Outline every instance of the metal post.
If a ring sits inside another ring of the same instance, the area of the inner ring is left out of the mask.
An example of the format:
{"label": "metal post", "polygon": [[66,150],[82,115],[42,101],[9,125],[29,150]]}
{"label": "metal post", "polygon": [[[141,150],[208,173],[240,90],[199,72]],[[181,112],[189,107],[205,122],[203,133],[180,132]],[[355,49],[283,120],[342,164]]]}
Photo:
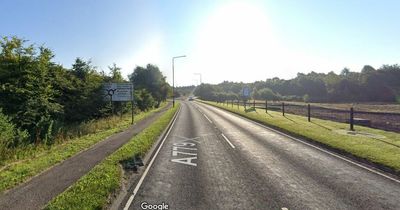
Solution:
{"label": "metal post", "polygon": [[175,105],[175,100],[174,85],[174,56],[172,59],[172,82],[173,84],[172,88],[173,102],[173,108]]}
{"label": "metal post", "polygon": [[175,58],[179,58],[186,57],[185,55],[181,56],[178,56],[172,57],[172,81],[173,85],[172,87],[173,103],[173,108],[175,105],[175,99],[174,84],[174,60]]}
{"label": "metal post", "polygon": [[265,107],[266,113],[268,113],[267,108],[268,108],[267,101],[266,99],[265,101]]}
{"label": "metal post", "polygon": [[312,121],[311,120],[310,112],[311,112],[310,104],[308,104],[308,122]]}
{"label": "metal post", "polygon": [[285,105],[283,101],[282,104],[282,115],[285,116]]}
{"label": "metal post", "polygon": [[133,93],[134,95],[133,83],[131,86],[131,95],[132,93],[131,98],[132,96],[131,105],[131,124],[135,123],[134,122],[134,97]]}
{"label": "metal post", "polygon": [[354,111],[352,106],[350,109],[350,130],[353,131],[354,131]]}
{"label": "metal post", "polygon": [[110,98],[111,110],[111,116],[114,116],[114,107],[112,101],[112,94]]}

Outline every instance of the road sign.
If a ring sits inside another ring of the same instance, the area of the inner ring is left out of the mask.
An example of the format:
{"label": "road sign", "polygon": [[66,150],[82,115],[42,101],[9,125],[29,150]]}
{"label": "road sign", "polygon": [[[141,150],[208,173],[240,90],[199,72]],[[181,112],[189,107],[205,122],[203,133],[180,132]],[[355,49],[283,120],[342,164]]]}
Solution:
{"label": "road sign", "polygon": [[132,83],[105,83],[107,84],[103,84],[103,90],[106,100],[119,101],[132,101],[133,99],[133,87]]}
{"label": "road sign", "polygon": [[250,95],[250,88],[246,86],[247,87],[244,87],[242,91],[242,95],[245,97],[249,97]]}

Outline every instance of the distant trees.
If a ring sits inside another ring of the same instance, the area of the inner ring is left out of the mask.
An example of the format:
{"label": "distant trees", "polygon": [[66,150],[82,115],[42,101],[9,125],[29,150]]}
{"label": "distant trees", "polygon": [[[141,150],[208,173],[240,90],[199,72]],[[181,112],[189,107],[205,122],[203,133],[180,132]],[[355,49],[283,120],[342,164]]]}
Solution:
{"label": "distant trees", "polygon": [[[33,45],[28,45],[27,41],[14,37],[2,37],[0,41],[0,155],[2,149],[30,143],[44,143],[51,144],[62,129],[74,124],[78,124],[82,122],[111,115],[111,107],[110,102],[104,100],[102,87],[103,83],[116,82],[128,82],[122,77],[121,70],[116,64],[109,66],[110,75],[98,71],[91,63],[80,58],[76,59],[70,70],[52,61],[54,55],[51,50],[43,46],[37,47]],[[157,67],[153,65],[147,65],[147,68],[137,67],[130,78],[136,87],[135,98],[139,108],[145,110],[159,105],[161,101],[166,99],[170,86],[165,82],[165,78]],[[115,103],[113,108],[122,111],[127,110],[128,103]]]}
{"label": "distant trees", "polygon": [[280,79],[276,77],[265,81],[257,81],[249,84],[229,82],[225,81],[217,85],[203,84],[197,88],[195,94],[203,99],[210,100],[223,100],[222,95],[232,93],[240,96],[240,92],[245,85],[252,89],[252,98],[262,100],[288,100],[314,102],[355,102],[372,101],[391,102],[400,101],[400,65],[384,65],[377,70],[367,64],[362,68],[361,72],[353,72],[346,68],[343,69],[340,74],[330,72],[326,74],[313,72],[306,74],[298,73],[297,77],[289,80]]}

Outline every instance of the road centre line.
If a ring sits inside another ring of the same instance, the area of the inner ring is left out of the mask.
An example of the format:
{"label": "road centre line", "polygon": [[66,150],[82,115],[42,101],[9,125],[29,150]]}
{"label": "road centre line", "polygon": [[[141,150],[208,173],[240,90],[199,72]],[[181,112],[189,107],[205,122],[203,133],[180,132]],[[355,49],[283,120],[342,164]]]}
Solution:
{"label": "road centre line", "polygon": [[203,112],[204,117],[211,123],[214,123],[206,116]]}
{"label": "road centre line", "polygon": [[134,198],[140,188],[152,165],[155,160],[165,141],[169,135],[176,121],[181,110],[181,108],[180,107],[177,113],[174,117],[174,119],[171,125],[163,139],[161,143],[146,169],[145,170],[138,183],[134,189],[125,206],[124,205],[124,210],[128,210],[133,201]]}
{"label": "road centre line", "polygon": [[234,150],[235,148],[235,147],[226,136],[222,133],[221,134],[221,135],[229,144]]}

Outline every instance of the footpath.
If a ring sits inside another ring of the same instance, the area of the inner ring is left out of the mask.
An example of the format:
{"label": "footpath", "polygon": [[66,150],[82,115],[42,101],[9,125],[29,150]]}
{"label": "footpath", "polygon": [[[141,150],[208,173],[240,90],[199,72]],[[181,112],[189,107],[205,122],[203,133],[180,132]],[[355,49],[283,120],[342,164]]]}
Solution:
{"label": "footpath", "polygon": [[52,199],[61,193],[89,171],[106,157],[118,149],[126,143],[161,116],[161,115],[172,106],[167,104],[167,106],[133,125],[124,131],[113,135],[102,141],[94,145],[90,148],[72,157],[36,176],[30,180],[0,195],[0,209],[40,209]]}

